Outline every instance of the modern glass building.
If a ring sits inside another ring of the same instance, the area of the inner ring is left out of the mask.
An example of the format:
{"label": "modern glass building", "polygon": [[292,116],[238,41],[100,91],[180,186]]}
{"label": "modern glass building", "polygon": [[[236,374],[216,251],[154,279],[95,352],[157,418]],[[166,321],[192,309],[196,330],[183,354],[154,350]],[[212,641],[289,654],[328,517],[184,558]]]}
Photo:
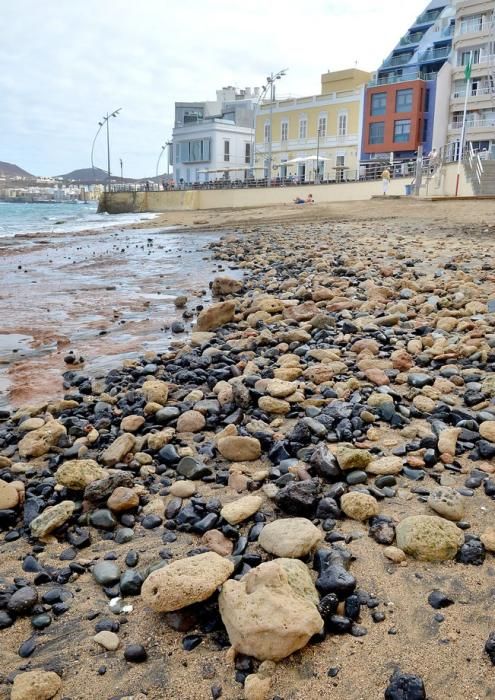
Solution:
{"label": "modern glass building", "polygon": [[438,73],[451,54],[455,20],[455,9],[444,0],[432,0],[411,26],[376,72],[365,93],[362,144],[362,162],[388,159],[393,152],[395,160],[408,160],[414,157],[421,144],[426,152],[431,151],[435,107],[436,79]]}

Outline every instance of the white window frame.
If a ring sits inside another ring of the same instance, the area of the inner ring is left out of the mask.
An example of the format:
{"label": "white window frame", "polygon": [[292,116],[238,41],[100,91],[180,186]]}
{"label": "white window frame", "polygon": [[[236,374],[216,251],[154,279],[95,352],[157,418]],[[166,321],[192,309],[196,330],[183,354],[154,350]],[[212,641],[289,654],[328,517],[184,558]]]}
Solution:
{"label": "white window frame", "polygon": [[269,143],[270,141],[271,133],[271,129],[270,122],[266,121],[264,125],[264,143]]}
{"label": "white window frame", "polygon": [[[344,137],[348,135],[348,111],[342,111],[338,113],[337,122],[337,133],[338,137]],[[342,125],[342,120],[344,121]]]}
{"label": "white window frame", "polygon": [[[317,130],[318,128],[317,135],[319,134],[320,138],[324,138],[327,136],[328,124],[328,117],[327,113],[321,113],[319,116]],[[323,129],[322,127],[323,124]]]}
{"label": "white window frame", "polygon": [[231,155],[230,146],[231,142],[230,139],[224,139],[223,144],[224,144],[223,151],[223,161],[226,162],[230,162]]}
{"label": "white window frame", "polygon": [[288,140],[289,124],[288,120],[285,120],[281,122],[281,140],[282,142],[286,142]]}
{"label": "white window frame", "polygon": [[306,115],[301,115],[299,119],[299,129],[298,133],[299,135],[299,139],[306,139],[307,137],[308,124],[308,120]]}

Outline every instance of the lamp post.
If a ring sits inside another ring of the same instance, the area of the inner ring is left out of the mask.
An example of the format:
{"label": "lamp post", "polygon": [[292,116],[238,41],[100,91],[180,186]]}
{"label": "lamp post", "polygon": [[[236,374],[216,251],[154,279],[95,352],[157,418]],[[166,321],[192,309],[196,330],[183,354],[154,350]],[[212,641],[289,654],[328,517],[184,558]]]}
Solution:
{"label": "lamp post", "polygon": [[[164,152],[167,147],[170,149],[172,142],[168,140],[165,144],[161,146],[161,149],[157,160],[156,167],[156,177],[158,177],[159,173],[159,165]],[[169,161],[167,164],[167,176],[169,173]],[[170,162],[170,157],[169,160]]]}
{"label": "lamp post", "polygon": [[120,162],[121,176],[121,180],[123,184],[123,160],[124,159],[120,158]]}
{"label": "lamp post", "polygon": [[107,163],[108,185],[110,191],[110,180],[111,176],[110,161],[110,146],[109,123],[110,118],[115,117],[119,114],[122,108],[119,108],[111,113],[107,113],[98,123],[98,129],[93,140],[91,152],[91,161],[93,172],[94,170],[94,159],[93,161],[95,143],[98,136],[103,126],[106,124],[107,142]]}
{"label": "lamp post", "polygon": [[319,162],[319,158],[320,142],[321,131],[320,126],[318,126],[317,133],[317,142],[316,163],[316,169],[315,184],[320,184]]}
{"label": "lamp post", "polygon": [[275,100],[275,81],[280,79],[285,76],[288,69],[284,69],[275,74],[271,73],[266,80],[267,84],[270,88],[270,107],[269,130],[269,143],[268,166],[268,173],[267,186],[271,187],[272,160],[272,145],[273,141],[272,134],[273,112],[273,104]]}

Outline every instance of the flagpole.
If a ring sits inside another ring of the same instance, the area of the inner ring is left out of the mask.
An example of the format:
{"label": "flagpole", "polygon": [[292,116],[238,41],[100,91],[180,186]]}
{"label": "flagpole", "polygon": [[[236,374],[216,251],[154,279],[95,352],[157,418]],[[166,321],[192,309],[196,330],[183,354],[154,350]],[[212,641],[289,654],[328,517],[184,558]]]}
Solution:
{"label": "flagpole", "polygon": [[463,156],[466,130],[467,109],[471,77],[471,68],[472,52],[470,52],[469,62],[465,69],[466,85],[466,90],[462,125],[461,136],[458,152],[458,163],[455,195],[457,198],[459,189],[461,164]]}

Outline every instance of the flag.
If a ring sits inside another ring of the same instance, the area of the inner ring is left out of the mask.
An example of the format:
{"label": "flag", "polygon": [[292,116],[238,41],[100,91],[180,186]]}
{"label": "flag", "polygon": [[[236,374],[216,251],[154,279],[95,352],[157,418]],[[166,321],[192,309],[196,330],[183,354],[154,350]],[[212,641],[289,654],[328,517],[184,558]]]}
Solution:
{"label": "flag", "polygon": [[469,81],[471,77],[471,73],[472,69],[471,58],[466,65],[465,67],[465,71],[464,73],[466,81]]}

